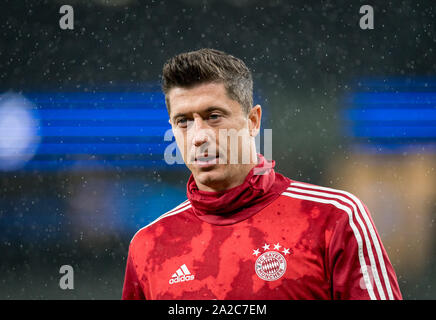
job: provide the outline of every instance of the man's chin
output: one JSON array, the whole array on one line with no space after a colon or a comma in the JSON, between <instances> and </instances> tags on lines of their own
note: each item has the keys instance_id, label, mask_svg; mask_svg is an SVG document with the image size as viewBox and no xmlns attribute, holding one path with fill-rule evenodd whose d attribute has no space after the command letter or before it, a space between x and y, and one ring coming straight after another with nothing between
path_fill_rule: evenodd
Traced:
<instances>
[{"instance_id":1,"label":"man's chin","mask_svg":"<svg viewBox=\"0 0 436 320\"><path fill-rule=\"evenodd\" d=\"M192 173L196 182L199 187L204 186L208 188L215 189L220 186L224 184L225 186L226 179L225 175L221 172L219 172L218 168L206 168L208 169L198 170ZM201 186L199 186L200 183Z\"/></svg>"}]
</instances>

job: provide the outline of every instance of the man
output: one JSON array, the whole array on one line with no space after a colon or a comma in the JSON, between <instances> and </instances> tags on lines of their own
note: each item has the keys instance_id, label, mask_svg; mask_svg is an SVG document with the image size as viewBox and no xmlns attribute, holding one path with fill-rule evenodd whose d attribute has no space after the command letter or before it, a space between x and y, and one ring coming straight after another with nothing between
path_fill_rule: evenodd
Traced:
<instances>
[{"instance_id":1,"label":"man","mask_svg":"<svg viewBox=\"0 0 436 320\"><path fill-rule=\"evenodd\" d=\"M269 162L256 151L254 137L259 133L262 111L259 105L253 106L251 73L241 60L217 50L204 49L178 55L167 62L163 69L163 85L171 126L185 163L192 173L187 184L187 200L137 232L130 243L122 299L402 299L393 268L383 247L368 210L362 202L350 193L291 180L274 171L275 161Z\"/></svg>"}]
</instances>

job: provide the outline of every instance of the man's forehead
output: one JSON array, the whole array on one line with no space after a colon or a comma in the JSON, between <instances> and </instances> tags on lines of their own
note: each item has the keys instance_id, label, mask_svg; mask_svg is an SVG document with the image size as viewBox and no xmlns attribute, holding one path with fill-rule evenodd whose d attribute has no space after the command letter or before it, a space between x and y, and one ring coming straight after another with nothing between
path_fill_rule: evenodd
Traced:
<instances>
[{"instance_id":1,"label":"man's forehead","mask_svg":"<svg viewBox=\"0 0 436 320\"><path fill-rule=\"evenodd\" d=\"M226 91L225 87L223 83L207 83L205 84L201 84L191 87L187 88L181 87L175 87L170 90L168 95L172 103L174 99L190 99L202 96L206 97L213 95L213 96L218 95L226 95Z\"/></svg>"},{"instance_id":2,"label":"man's forehead","mask_svg":"<svg viewBox=\"0 0 436 320\"><path fill-rule=\"evenodd\" d=\"M190 112L201 111L198 109L207 108L214 105L220 104L220 105L231 100L228 96L223 83L209 83L207 84L203 84L190 88L184 88L178 87L172 88L168 94L172 114L180 112Z\"/></svg>"}]
</instances>

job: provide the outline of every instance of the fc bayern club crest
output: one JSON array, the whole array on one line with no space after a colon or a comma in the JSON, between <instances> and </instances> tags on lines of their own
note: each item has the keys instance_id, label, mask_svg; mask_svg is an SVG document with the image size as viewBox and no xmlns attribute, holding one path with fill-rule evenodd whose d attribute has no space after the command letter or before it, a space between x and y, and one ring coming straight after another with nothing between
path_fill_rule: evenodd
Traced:
<instances>
[{"instance_id":1,"label":"fc bayern club crest","mask_svg":"<svg viewBox=\"0 0 436 320\"><path fill-rule=\"evenodd\" d=\"M255 263L255 271L258 276L262 279L266 281L274 281L280 279L284 274L286 270L287 265L285 257L283 255L291 254L290 249L285 248L280 252L281 245L278 243L274 245L274 250L270 250L270 245L266 244L262 247L265 252L260 255L257 259ZM257 249L253 251L253 255L259 256L261 250Z\"/></svg>"}]
</instances>

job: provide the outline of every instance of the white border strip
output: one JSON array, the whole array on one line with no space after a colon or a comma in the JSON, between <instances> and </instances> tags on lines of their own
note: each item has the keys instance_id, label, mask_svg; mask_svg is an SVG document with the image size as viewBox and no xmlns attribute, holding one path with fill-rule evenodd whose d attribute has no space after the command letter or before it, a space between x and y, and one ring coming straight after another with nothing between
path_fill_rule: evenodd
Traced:
<instances>
[{"instance_id":1,"label":"white border strip","mask_svg":"<svg viewBox=\"0 0 436 320\"><path fill-rule=\"evenodd\" d=\"M370 241L365 227L357 212L356 206L348 199L341 196L320 192L312 191L296 188L291 187L286 190L304 193L316 196L322 196L330 198L338 199L342 201L347 203L352 206L354 211L354 215L360 226L363 232L367 249L369 259L371 263L371 267L373 276L381 299L384 300L386 299L383 288L381 284L377 268L372 249L372 246Z\"/></svg>"},{"instance_id":2,"label":"white border strip","mask_svg":"<svg viewBox=\"0 0 436 320\"><path fill-rule=\"evenodd\" d=\"M188 200L186 200L186 201L179 205L173 209L163 214L156 219L140 229L135 233L130 242L131 243L137 234L142 230L148 227L162 219L168 217L182 212L192 207L192 206ZM178 208L182 208L178 210L177 211ZM184 207L182 206L187 205Z\"/></svg>"},{"instance_id":3,"label":"white border strip","mask_svg":"<svg viewBox=\"0 0 436 320\"><path fill-rule=\"evenodd\" d=\"M317 186L309 185L302 183L291 183L292 186L298 186L310 189L317 190L322 190L342 194L351 198L358 207L360 212L363 217L367 227L369 230L377 255L379 261L380 267L388 294L390 300L394 300L392 291L388 275L384 261L383 255L380 244L378 240L376 232L362 203L357 197L350 193L345 191L329 188Z\"/></svg>"},{"instance_id":4,"label":"white border strip","mask_svg":"<svg viewBox=\"0 0 436 320\"><path fill-rule=\"evenodd\" d=\"M294 198L328 204L331 204L347 213L349 217L349 224L352 229L356 239L358 246L358 256L366 288L371 299L372 300L376 300L376 296L375 296L371 282L369 276L366 264L363 253L362 243L362 239L359 232L356 227L353 221L351 209L345 206L334 200L330 200L301 195L296 194L288 192L284 192L281 194L289 197Z\"/></svg>"}]
</instances>

